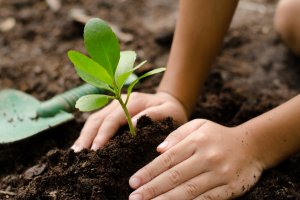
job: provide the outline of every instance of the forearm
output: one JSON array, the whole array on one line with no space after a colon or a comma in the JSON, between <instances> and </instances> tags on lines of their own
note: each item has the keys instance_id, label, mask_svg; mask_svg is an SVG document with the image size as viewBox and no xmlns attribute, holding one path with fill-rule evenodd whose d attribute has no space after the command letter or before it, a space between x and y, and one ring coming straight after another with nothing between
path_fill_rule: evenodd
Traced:
<instances>
[{"instance_id":1,"label":"forearm","mask_svg":"<svg viewBox=\"0 0 300 200\"><path fill-rule=\"evenodd\" d=\"M272 110L257 117L241 125L243 127L246 129L245 136L255 150L258 159L262 161L265 164L264 169L274 166L284 159L293 154L300 151L300 94L292 99L285 103Z\"/></svg>"},{"instance_id":2,"label":"forearm","mask_svg":"<svg viewBox=\"0 0 300 200\"><path fill-rule=\"evenodd\" d=\"M183 104L189 116L196 101L198 94L217 53L222 43L225 34L228 28L238 1L236 0L225 1L213 0L180 0L179 17L177 22L175 34L170 55L167 66L167 70L157 91L164 91L176 97Z\"/></svg>"}]
</instances>

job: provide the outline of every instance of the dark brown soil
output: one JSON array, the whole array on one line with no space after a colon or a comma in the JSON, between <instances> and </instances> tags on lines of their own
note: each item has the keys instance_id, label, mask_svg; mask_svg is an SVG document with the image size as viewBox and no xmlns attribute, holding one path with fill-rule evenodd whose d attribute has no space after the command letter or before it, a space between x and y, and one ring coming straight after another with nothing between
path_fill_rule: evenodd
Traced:
<instances>
[{"instance_id":1,"label":"dark brown soil","mask_svg":"<svg viewBox=\"0 0 300 200\"><path fill-rule=\"evenodd\" d=\"M157 156L156 147L175 127L171 119L167 119L161 122L154 123L148 117L143 117L138 121L137 138L132 138L128 131L121 132L109 143L102 149L96 152L86 150L77 154L70 150L64 150L54 149L48 152L46 156L42 158L38 164L25 171L21 176L15 177L10 177L5 186L13 185L16 180L20 181L19 188L19 199L78 199L82 200L87 199L127 199L131 191L128 182L130 176L136 171Z\"/></svg>"},{"instance_id":2,"label":"dark brown soil","mask_svg":"<svg viewBox=\"0 0 300 200\"><path fill-rule=\"evenodd\" d=\"M61 9L56 12L51 11L45 1L31 0L0 1L0 88L15 88L31 94L39 99L44 100L82 83L77 76L66 55L66 50L73 49L83 51L82 34L82 26L71 19L68 14L72 8L81 8L89 15L98 16L112 22L124 32L135 37L133 41L122 41L122 49L133 49L137 51L140 60L148 59L148 63L144 70L157 66L165 65L169 50L174 22L175 0L104 0L100 1L84 0L73 1L64 0ZM119 135L102 151L74 154L69 148L78 136L87 115L76 112L76 120L35 136L27 140L0 146L0 199L126 199L129 193L128 178L136 170L156 156L155 147L175 126L168 120L161 122L152 127L158 132L151 131L144 135L153 123L146 119L142 120L139 131L139 140L132 140L128 135L124 126ZM225 40L224 45L202 92L199 96L197 105L191 118L206 118L225 125L234 126L271 109L299 93L300 89L300 59L292 55L281 42L271 26L275 5L275 1L265 0L250 0L241 2L232 26ZM239 199L255 200L268 199L300 199L300 155L293 157L265 173L255 188ZM154 92L160 80L159 75L144 81L138 86L137 91ZM10 17L17 21L15 25L10 31L1 31L1 24ZM115 151L111 149L121 145L121 150Z\"/></svg>"}]
</instances>

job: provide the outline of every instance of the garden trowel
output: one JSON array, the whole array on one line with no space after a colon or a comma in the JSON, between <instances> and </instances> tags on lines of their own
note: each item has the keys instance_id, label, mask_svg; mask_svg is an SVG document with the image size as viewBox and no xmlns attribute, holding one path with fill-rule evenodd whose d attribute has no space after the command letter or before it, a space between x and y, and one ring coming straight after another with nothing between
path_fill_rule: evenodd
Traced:
<instances>
[{"instance_id":1,"label":"garden trowel","mask_svg":"<svg viewBox=\"0 0 300 200\"><path fill-rule=\"evenodd\" d=\"M102 93L105 91L87 84L86 84L70 90L62 94L60 94L44 102L41 102L30 95L17 90L7 89L0 91L0 144L18 141L24 139L73 119L75 117L70 112L74 110L76 101L82 96L88 94L93 94ZM135 80L136 76L133 74L134 76L129 77L125 84L129 84Z\"/></svg>"}]
</instances>

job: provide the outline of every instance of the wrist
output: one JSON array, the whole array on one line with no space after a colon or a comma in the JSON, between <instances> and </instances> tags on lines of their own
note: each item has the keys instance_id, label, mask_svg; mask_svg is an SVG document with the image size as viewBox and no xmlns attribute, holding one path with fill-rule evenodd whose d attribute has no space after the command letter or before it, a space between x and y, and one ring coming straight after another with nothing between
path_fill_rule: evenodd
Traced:
<instances>
[{"instance_id":1,"label":"wrist","mask_svg":"<svg viewBox=\"0 0 300 200\"><path fill-rule=\"evenodd\" d=\"M287 102L259 116L248 121L241 125L243 127L248 131L252 142L256 147L259 158L264 164L264 169L272 167L276 165L280 162L292 155L300 151L300 134L299 130L300 126L300 113L299 109L300 103L300 94Z\"/></svg>"},{"instance_id":2,"label":"wrist","mask_svg":"<svg viewBox=\"0 0 300 200\"><path fill-rule=\"evenodd\" d=\"M162 96L170 100L171 101L176 102L176 104L177 104L181 107L185 114L186 118L188 118L190 114L189 108L188 108L182 100L175 95L174 95L170 92L166 90L159 88L158 88L156 92L157 94Z\"/></svg>"},{"instance_id":3,"label":"wrist","mask_svg":"<svg viewBox=\"0 0 300 200\"><path fill-rule=\"evenodd\" d=\"M256 159L261 163L263 170L265 170L275 166L290 155L290 154L285 151L289 148L285 145L282 145L282 139L275 136L277 130L274 129L272 125L266 123L265 119L259 117L252 119L239 126L240 128L244 129L245 134L250 147L253 154Z\"/></svg>"},{"instance_id":4,"label":"wrist","mask_svg":"<svg viewBox=\"0 0 300 200\"><path fill-rule=\"evenodd\" d=\"M252 129L248 126L247 122L245 123L244 123L233 128L237 129L237 133L241 139L242 144L245 148L246 150L246 154L244 155L251 156L253 161L256 162L256 163L262 171L268 169L270 166L266 159L265 159L267 152L262 147L260 141L257 137L256 135L258 134L259 135L258 131L254 133Z\"/></svg>"}]
</instances>

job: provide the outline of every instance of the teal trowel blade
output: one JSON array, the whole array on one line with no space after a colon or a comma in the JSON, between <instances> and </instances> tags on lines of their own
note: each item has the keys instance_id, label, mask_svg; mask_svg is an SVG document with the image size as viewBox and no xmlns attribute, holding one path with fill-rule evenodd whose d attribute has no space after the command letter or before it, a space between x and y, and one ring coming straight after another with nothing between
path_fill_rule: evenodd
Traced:
<instances>
[{"instance_id":1,"label":"teal trowel blade","mask_svg":"<svg viewBox=\"0 0 300 200\"><path fill-rule=\"evenodd\" d=\"M74 118L72 114L62 111L52 117L38 118L36 116L36 111L39 106L41 102L29 95L19 91L10 89L0 91L0 143L8 143L13 142L27 138L45 130L56 126L60 124L68 121Z\"/></svg>"}]
</instances>

